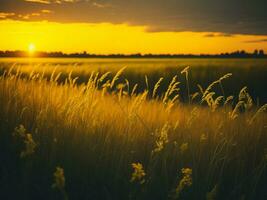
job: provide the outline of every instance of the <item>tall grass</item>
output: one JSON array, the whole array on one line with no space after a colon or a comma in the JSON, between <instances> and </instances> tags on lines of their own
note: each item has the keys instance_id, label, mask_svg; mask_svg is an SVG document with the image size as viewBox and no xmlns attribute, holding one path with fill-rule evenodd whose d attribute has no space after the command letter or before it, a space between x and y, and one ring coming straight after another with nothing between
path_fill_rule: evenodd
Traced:
<instances>
[{"instance_id":1,"label":"tall grass","mask_svg":"<svg viewBox=\"0 0 267 200\"><path fill-rule=\"evenodd\" d=\"M40 73L31 73L25 77L19 70L12 74L12 70L6 71L0 78L0 186L0 199L207 199L266 199L267 169L267 127L266 104L259 109L253 102L246 89L241 90L236 104L232 103L233 97L214 93L213 86L217 84L223 87L222 81L231 75L223 76L206 88L191 94L190 85L187 83L188 104L181 103L180 84L175 74L165 92L161 94L157 92L161 85L160 78L153 87L147 78L147 87L140 92L136 92L138 85L131 85L130 81L120 78L123 68L112 77L109 72L101 75L96 72L92 72L86 83L77 84L77 78L70 72L64 82L58 81L61 75L53 72L49 79Z\"/></svg>"},{"instance_id":2,"label":"tall grass","mask_svg":"<svg viewBox=\"0 0 267 200\"><path fill-rule=\"evenodd\" d=\"M70 72L72 72L72 77L79 77L76 84L81 84L87 81L93 71L97 72L101 75L109 71L112 73L108 75L109 79L113 78L117 71L122 67L127 66L123 73L123 77L129 81L131 87L138 83L136 91L141 92L148 87L144 76L147 75L149 82L149 90L152 94L153 87L160 78L164 77L157 92L159 94L165 93L173 76L177 75L177 80L181 81L180 90L180 97L183 102L188 102L188 88L185 86L189 84L191 92L197 90L197 84L207 87L213 81L230 72L233 74L232 78L223 83L223 92L226 97L232 94L237 94L243 86L247 86L252 97L261 105L267 101L267 94L265 91L267 72L267 59L69 59L35 58L29 59L25 58L21 59L18 58L6 59L1 58L0 61L0 75L5 70L13 69L15 73L18 68L25 74L29 74L34 71L44 75L48 80L53 72L57 74L61 71L61 75L58 81L63 82L67 79ZM179 74L186 66L190 66L190 71L187 82L185 74ZM222 88L219 83L213 90L217 93L221 93Z\"/></svg>"}]
</instances>

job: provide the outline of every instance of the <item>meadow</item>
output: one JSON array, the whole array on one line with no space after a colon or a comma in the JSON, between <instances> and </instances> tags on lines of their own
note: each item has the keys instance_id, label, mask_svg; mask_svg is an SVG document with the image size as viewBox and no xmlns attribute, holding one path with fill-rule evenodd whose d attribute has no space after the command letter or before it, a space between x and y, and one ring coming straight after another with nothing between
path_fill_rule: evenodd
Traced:
<instances>
[{"instance_id":1,"label":"meadow","mask_svg":"<svg viewBox=\"0 0 267 200\"><path fill-rule=\"evenodd\" d=\"M119 69L126 67L124 71L122 79L128 79L131 87L138 83L137 92L143 92L146 87L146 75L149 79L149 83L152 87L162 76L164 78L159 89L159 93L166 91L171 80L176 74L180 85L180 100L185 101L187 94L185 77L179 73L186 67L190 65L190 75L189 82L192 93L198 90L198 84L206 88L212 82L227 73L232 73L232 77L224 82L225 95L232 95L236 94L245 86L247 86L250 94L259 105L267 102L267 95L265 87L267 78L267 59L195 59L109 59L98 59L60 58L0 58L0 74L7 70L20 68L20 70L26 74L30 74L36 72L42 74L49 79L52 73L56 74L61 73L58 81L63 82L68 78L69 73L72 73L72 77L78 77L76 84L86 83L93 71L102 75L108 71L112 73L107 77L112 78ZM220 89L215 88L215 92L220 92ZM150 93L153 88L149 87ZM120 81L125 83L125 80Z\"/></svg>"},{"instance_id":2,"label":"meadow","mask_svg":"<svg viewBox=\"0 0 267 200\"><path fill-rule=\"evenodd\" d=\"M221 60L215 59L207 60L203 59L135 60L87 60L86 62L54 59L42 61L35 59L31 61L0 59L0 199L208 199L267 199L267 104L266 81L267 63L266 59Z\"/></svg>"}]
</instances>

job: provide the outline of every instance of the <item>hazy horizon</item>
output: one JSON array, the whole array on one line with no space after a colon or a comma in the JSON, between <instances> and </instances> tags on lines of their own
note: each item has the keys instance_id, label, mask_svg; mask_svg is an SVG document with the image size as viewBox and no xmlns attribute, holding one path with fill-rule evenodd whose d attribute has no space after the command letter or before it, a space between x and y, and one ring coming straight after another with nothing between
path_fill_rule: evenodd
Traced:
<instances>
[{"instance_id":1,"label":"hazy horizon","mask_svg":"<svg viewBox=\"0 0 267 200\"><path fill-rule=\"evenodd\" d=\"M136 52L124 53L120 52L116 53L97 53L89 51L84 50L78 51L69 52L59 51L42 51L34 50L34 54L30 55L38 57L39 55L37 54L46 54L61 53L64 55L79 54L94 55L98 56L121 55L125 56L134 55L138 55L140 54L141 56L148 55L156 55L154 56L161 55L190 55L195 56L208 55L212 56L213 55L219 55L226 54L239 53L243 52L247 54L251 54L255 53L256 50L258 54L261 51L263 51L264 55L266 55L266 51L264 49L260 48L259 49L255 49L251 51L247 51L243 49L237 49L233 51L227 52L218 51L217 53L202 53L204 52L196 53L185 53L181 52L173 53L146 53ZM29 52L29 50L16 49L14 50L7 49L3 50L0 50L0 52L5 53L9 52L13 53L17 52L24 53L21 56L28 56Z\"/></svg>"}]
</instances>

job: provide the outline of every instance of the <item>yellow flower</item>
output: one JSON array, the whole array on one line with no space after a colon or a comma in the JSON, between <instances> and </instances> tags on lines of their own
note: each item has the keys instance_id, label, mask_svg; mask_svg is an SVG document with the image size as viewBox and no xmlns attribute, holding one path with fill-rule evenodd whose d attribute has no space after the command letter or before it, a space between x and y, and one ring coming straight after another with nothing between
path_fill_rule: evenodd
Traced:
<instances>
[{"instance_id":1,"label":"yellow flower","mask_svg":"<svg viewBox=\"0 0 267 200\"><path fill-rule=\"evenodd\" d=\"M179 183L175 190L175 198L178 199L181 193L186 187L190 187L191 186L193 182L192 181L192 169L188 168L182 168L181 170L182 174L182 178Z\"/></svg>"},{"instance_id":2,"label":"yellow flower","mask_svg":"<svg viewBox=\"0 0 267 200\"><path fill-rule=\"evenodd\" d=\"M140 182L142 185L145 181L145 179L144 178L146 174L141 163L132 163L132 167L134 171L132 174L131 180L130 181L132 182L137 181L135 182Z\"/></svg>"},{"instance_id":3,"label":"yellow flower","mask_svg":"<svg viewBox=\"0 0 267 200\"><path fill-rule=\"evenodd\" d=\"M180 151L182 154L186 151L188 150L188 143L184 143L180 145Z\"/></svg>"},{"instance_id":4,"label":"yellow flower","mask_svg":"<svg viewBox=\"0 0 267 200\"><path fill-rule=\"evenodd\" d=\"M65 179L64 172L63 168L59 167L56 167L56 171L54 173L54 184L51 186L54 188L56 188L60 190L64 190L65 184Z\"/></svg>"},{"instance_id":5,"label":"yellow flower","mask_svg":"<svg viewBox=\"0 0 267 200\"><path fill-rule=\"evenodd\" d=\"M54 173L54 183L52 184L52 188L57 189L61 192L62 195L64 200L68 200L68 196L65 190L65 182L64 169L60 167L56 167L56 171Z\"/></svg>"},{"instance_id":6,"label":"yellow flower","mask_svg":"<svg viewBox=\"0 0 267 200\"><path fill-rule=\"evenodd\" d=\"M21 138L25 137L26 131L25 127L23 125L19 125L19 126L15 128L15 132L12 134L16 137L21 137Z\"/></svg>"},{"instance_id":7,"label":"yellow flower","mask_svg":"<svg viewBox=\"0 0 267 200\"><path fill-rule=\"evenodd\" d=\"M21 158L23 158L32 154L35 152L35 149L37 146L36 142L33 139L32 134L28 133L26 133L26 130L23 125L19 125L21 126L15 128L14 137L22 138L25 145L25 150L22 151L20 155Z\"/></svg>"},{"instance_id":8,"label":"yellow flower","mask_svg":"<svg viewBox=\"0 0 267 200\"><path fill-rule=\"evenodd\" d=\"M168 138L168 134L170 127L168 123L165 123L161 130L159 132L158 130L156 131L159 136L156 141L156 145L155 149L151 152L153 153L160 152L169 141Z\"/></svg>"},{"instance_id":9,"label":"yellow flower","mask_svg":"<svg viewBox=\"0 0 267 200\"><path fill-rule=\"evenodd\" d=\"M33 139L31 134L26 134L25 139L24 137L24 142L26 146L25 150L21 152L20 156L22 157L22 158L27 156L33 154L37 145Z\"/></svg>"}]
</instances>

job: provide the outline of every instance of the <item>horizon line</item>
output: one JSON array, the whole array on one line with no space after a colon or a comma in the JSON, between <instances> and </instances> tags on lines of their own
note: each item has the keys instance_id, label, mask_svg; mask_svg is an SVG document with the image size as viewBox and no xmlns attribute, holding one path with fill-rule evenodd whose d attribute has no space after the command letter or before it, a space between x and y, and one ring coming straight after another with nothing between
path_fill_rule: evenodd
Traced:
<instances>
[{"instance_id":1,"label":"horizon line","mask_svg":"<svg viewBox=\"0 0 267 200\"><path fill-rule=\"evenodd\" d=\"M99 53L87 52L86 50L74 52L69 52L69 53L61 51L38 51L30 52L26 50L0 50L0 57L14 57L11 55L15 55L15 57L44 57L49 56L47 57L60 56L64 57L69 56L102 56L106 57L111 56L121 56L125 57L132 56L140 57L155 56L200 56L198 57L205 56L225 56L230 55L257 56L267 56L264 51L263 49L256 49L252 52L249 52L245 50L237 50L229 52L211 53L196 53L198 54L192 53L143 53L139 52L131 53L108 53L110 54L103 53Z\"/></svg>"}]
</instances>

